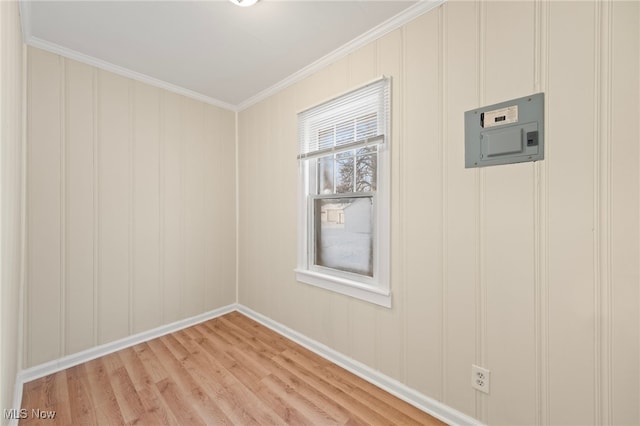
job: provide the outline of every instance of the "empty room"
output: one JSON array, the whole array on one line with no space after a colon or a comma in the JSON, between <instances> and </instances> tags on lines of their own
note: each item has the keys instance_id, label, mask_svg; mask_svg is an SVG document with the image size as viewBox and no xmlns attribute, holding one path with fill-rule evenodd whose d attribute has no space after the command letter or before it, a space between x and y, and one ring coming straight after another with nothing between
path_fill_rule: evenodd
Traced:
<instances>
[{"instance_id":1,"label":"empty room","mask_svg":"<svg viewBox=\"0 0 640 426\"><path fill-rule=\"evenodd\" d=\"M0 402L2 425L230 424L277 425L379 424L470 425L640 425L640 2L634 0L532 1L399 0L31 1L1 0L0 5Z\"/></svg>"}]
</instances>

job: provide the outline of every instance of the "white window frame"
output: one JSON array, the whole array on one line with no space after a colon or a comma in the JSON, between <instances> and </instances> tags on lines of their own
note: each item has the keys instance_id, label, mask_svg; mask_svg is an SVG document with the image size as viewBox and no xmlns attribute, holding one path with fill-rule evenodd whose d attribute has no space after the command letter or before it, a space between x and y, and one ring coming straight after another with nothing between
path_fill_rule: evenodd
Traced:
<instances>
[{"instance_id":1,"label":"white window frame","mask_svg":"<svg viewBox=\"0 0 640 426\"><path fill-rule=\"evenodd\" d=\"M391 307L392 298L390 284L390 192L391 156L390 131L390 93L384 106L381 106L385 113L386 124L382 142L380 137L372 138L377 144L377 190L372 193L355 193L322 195L311 189L317 186L316 159L301 157L299 161L298 241L298 263L295 272L297 281L315 286L389 308ZM314 251L312 242L315 234L313 212L313 200L322 198L359 197L372 195L374 211L373 277L338 270L317 265L314 265ZM391 79L382 77L366 85L335 98L339 99L370 85L385 80L390 92Z\"/></svg>"}]
</instances>

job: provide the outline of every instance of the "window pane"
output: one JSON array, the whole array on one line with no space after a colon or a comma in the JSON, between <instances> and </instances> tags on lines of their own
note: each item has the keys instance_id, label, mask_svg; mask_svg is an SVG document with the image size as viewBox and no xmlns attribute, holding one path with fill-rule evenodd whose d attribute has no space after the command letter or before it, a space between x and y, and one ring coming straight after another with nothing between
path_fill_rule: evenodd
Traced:
<instances>
[{"instance_id":1,"label":"window pane","mask_svg":"<svg viewBox=\"0 0 640 426\"><path fill-rule=\"evenodd\" d=\"M377 145L373 145L375 146L370 146L362 148L357 149L357 155L362 155L370 153L375 153L377 150Z\"/></svg>"},{"instance_id":2,"label":"window pane","mask_svg":"<svg viewBox=\"0 0 640 426\"><path fill-rule=\"evenodd\" d=\"M318 159L318 194L330 194L334 192L334 160L333 155Z\"/></svg>"},{"instance_id":3,"label":"window pane","mask_svg":"<svg viewBox=\"0 0 640 426\"><path fill-rule=\"evenodd\" d=\"M355 197L350 198L314 199L315 241L315 264L321 266L373 277L373 197Z\"/></svg>"},{"instance_id":4,"label":"window pane","mask_svg":"<svg viewBox=\"0 0 640 426\"><path fill-rule=\"evenodd\" d=\"M336 193L343 193L354 192L354 150L342 153L341 153L336 156L336 169L335 174L336 184Z\"/></svg>"},{"instance_id":5,"label":"window pane","mask_svg":"<svg viewBox=\"0 0 640 426\"><path fill-rule=\"evenodd\" d=\"M377 154L369 154L367 155L361 155L356 158L356 192L372 192L377 190Z\"/></svg>"}]
</instances>

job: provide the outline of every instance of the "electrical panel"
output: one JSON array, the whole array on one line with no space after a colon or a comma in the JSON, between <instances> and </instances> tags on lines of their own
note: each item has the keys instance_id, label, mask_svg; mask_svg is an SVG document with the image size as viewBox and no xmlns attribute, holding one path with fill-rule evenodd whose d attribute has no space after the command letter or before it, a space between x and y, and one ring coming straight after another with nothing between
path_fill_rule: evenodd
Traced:
<instances>
[{"instance_id":1,"label":"electrical panel","mask_svg":"<svg viewBox=\"0 0 640 426\"><path fill-rule=\"evenodd\" d=\"M471 168L507 164L540 160L544 159L544 92L472 110L465 112L465 168Z\"/></svg>"}]
</instances>

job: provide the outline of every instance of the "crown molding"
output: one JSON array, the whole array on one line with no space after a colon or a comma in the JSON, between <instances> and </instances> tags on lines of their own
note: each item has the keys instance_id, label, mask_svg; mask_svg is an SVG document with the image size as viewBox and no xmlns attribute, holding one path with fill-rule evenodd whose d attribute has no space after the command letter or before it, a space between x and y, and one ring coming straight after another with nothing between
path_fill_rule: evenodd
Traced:
<instances>
[{"instance_id":1,"label":"crown molding","mask_svg":"<svg viewBox=\"0 0 640 426\"><path fill-rule=\"evenodd\" d=\"M267 98L317 72L323 68L355 51L369 43L378 39L390 32L397 29L425 13L439 6L448 0L422 0L380 24L307 66L292 74L283 80L251 97L236 106L237 110L241 111Z\"/></svg>"},{"instance_id":2,"label":"crown molding","mask_svg":"<svg viewBox=\"0 0 640 426\"><path fill-rule=\"evenodd\" d=\"M99 59L33 36L31 30L31 6L29 0L20 0L19 5L24 43L30 46L42 49L104 70L209 104L229 110L239 112L261 101L298 82L371 42L404 25L425 13L444 3L448 0L422 0L391 18L359 36L309 65L297 71L281 81L236 105L231 104L141 73Z\"/></svg>"},{"instance_id":3,"label":"crown molding","mask_svg":"<svg viewBox=\"0 0 640 426\"><path fill-rule=\"evenodd\" d=\"M23 37L23 41L25 41L31 37L31 5L30 1L20 0L18 3L20 19L21 21L21 28Z\"/></svg>"},{"instance_id":4,"label":"crown molding","mask_svg":"<svg viewBox=\"0 0 640 426\"><path fill-rule=\"evenodd\" d=\"M24 41L27 45L45 50L82 63L110 72L162 89L218 107L233 111L237 110L236 106L202 94L164 81L111 63L41 39L33 36L26 36Z\"/></svg>"}]
</instances>

